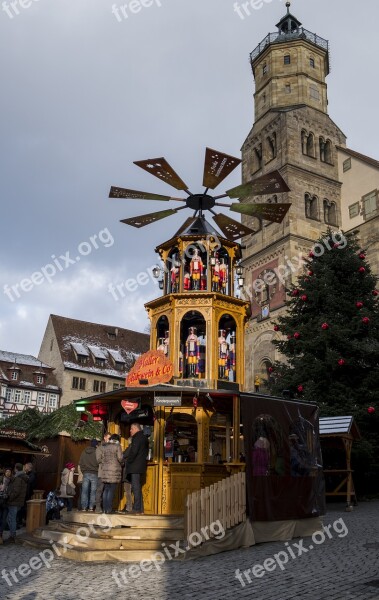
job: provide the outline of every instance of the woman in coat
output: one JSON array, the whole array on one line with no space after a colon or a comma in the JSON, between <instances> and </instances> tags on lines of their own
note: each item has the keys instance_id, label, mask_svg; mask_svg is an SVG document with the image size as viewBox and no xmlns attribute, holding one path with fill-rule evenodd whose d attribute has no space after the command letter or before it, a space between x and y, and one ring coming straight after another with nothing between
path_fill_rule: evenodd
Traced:
<instances>
[{"instance_id":1,"label":"woman in coat","mask_svg":"<svg viewBox=\"0 0 379 600\"><path fill-rule=\"evenodd\" d=\"M118 484L121 482L123 458L123 455L120 444L120 436L114 433L111 437L109 442L101 447L100 463L101 463L102 482L104 483L103 500L103 511L108 514L112 513L114 495Z\"/></svg>"},{"instance_id":2,"label":"woman in coat","mask_svg":"<svg viewBox=\"0 0 379 600\"><path fill-rule=\"evenodd\" d=\"M67 512L72 511L73 505L73 501L75 494L75 487L73 479L74 477L75 464L70 462L66 463L65 467L62 472L61 476L60 497L65 501L67 508Z\"/></svg>"},{"instance_id":3,"label":"woman in coat","mask_svg":"<svg viewBox=\"0 0 379 600\"><path fill-rule=\"evenodd\" d=\"M7 501L8 496L7 489L12 477L12 471L10 468L6 468L3 475L0 476L0 544L3 544L3 532L5 528L7 521L8 510Z\"/></svg>"}]
</instances>

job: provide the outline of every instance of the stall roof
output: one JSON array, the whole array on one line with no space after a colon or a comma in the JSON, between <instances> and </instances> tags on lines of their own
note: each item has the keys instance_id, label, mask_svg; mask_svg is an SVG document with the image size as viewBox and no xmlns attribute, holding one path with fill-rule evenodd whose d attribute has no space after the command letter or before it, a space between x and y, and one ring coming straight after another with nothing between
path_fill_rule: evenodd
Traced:
<instances>
[{"instance_id":1,"label":"stall roof","mask_svg":"<svg viewBox=\"0 0 379 600\"><path fill-rule=\"evenodd\" d=\"M340 416L336 417L326 417L320 418L320 436L333 435L350 435L355 438L360 438L361 436L358 428L352 416Z\"/></svg>"}]
</instances>

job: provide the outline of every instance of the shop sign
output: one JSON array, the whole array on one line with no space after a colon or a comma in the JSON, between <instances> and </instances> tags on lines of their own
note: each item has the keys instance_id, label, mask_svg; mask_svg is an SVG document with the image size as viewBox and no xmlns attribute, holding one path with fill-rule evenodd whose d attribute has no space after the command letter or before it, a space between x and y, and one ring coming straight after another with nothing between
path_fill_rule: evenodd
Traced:
<instances>
[{"instance_id":1,"label":"shop sign","mask_svg":"<svg viewBox=\"0 0 379 600\"><path fill-rule=\"evenodd\" d=\"M169 382L173 378L174 367L172 362L166 358L163 352L155 350L152 350L140 356L133 367L128 374L126 380L126 387L147 387Z\"/></svg>"},{"instance_id":2,"label":"shop sign","mask_svg":"<svg viewBox=\"0 0 379 600\"><path fill-rule=\"evenodd\" d=\"M137 399L137 401L133 401L123 400L122 399L121 404L126 413L129 414L140 407L140 399Z\"/></svg>"},{"instance_id":3,"label":"shop sign","mask_svg":"<svg viewBox=\"0 0 379 600\"><path fill-rule=\"evenodd\" d=\"M165 406L170 407L181 406L182 404L182 400L181 396L155 396L154 401L154 406Z\"/></svg>"},{"instance_id":4,"label":"shop sign","mask_svg":"<svg viewBox=\"0 0 379 600\"><path fill-rule=\"evenodd\" d=\"M13 438L22 440L26 439L26 432L24 432L13 430L6 430L0 429L0 436L2 437L9 438Z\"/></svg>"}]
</instances>

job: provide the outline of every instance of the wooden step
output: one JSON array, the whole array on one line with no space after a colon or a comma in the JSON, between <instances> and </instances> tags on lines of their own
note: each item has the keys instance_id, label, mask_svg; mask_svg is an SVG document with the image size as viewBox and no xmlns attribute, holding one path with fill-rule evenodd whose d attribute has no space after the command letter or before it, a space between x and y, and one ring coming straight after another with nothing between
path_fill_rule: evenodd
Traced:
<instances>
[{"instance_id":1,"label":"wooden step","mask_svg":"<svg viewBox=\"0 0 379 600\"><path fill-rule=\"evenodd\" d=\"M157 515L146 515L148 514L136 515L121 512L107 515L99 513L75 511L74 510L69 512L62 511L61 516L61 520L68 523L92 524L95 526L105 526L120 527L124 526L133 527L145 527L150 529L155 528L184 528L184 518L180 515L175 516Z\"/></svg>"},{"instance_id":2,"label":"wooden step","mask_svg":"<svg viewBox=\"0 0 379 600\"><path fill-rule=\"evenodd\" d=\"M117 527L107 530L96 527L86 527L86 525L82 525L78 528L78 524L60 524L58 520L54 522L50 522L48 526L36 530L32 533L39 537L56 540L60 536L65 536L69 538L77 537L79 538L88 536L89 538L103 540L111 539L124 540L130 539L139 540L150 540L171 541L184 539L184 532L183 528L155 528L151 529L139 527Z\"/></svg>"}]
</instances>

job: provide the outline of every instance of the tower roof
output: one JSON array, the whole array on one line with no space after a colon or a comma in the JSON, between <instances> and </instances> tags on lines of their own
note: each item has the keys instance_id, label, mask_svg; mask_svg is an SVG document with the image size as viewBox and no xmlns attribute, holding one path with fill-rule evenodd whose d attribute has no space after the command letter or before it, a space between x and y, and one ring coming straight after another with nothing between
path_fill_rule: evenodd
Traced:
<instances>
[{"instance_id":1,"label":"tower roof","mask_svg":"<svg viewBox=\"0 0 379 600\"><path fill-rule=\"evenodd\" d=\"M220 234L215 227L208 222L202 215L202 217L193 217L186 220L185 222L177 232L174 236L183 235L205 235L210 234L220 236Z\"/></svg>"},{"instance_id":2,"label":"tower roof","mask_svg":"<svg viewBox=\"0 0 379 600\"><path fill-rule=\"evenodd\" d=\"M287 9L287 13L279 22L276 26L281 34L284 35L293 33L297 31L299 27L303 24L295 17L289 11L291 4L292 3L288 2L286 4Z\"/></svg>"}]
</instances>

